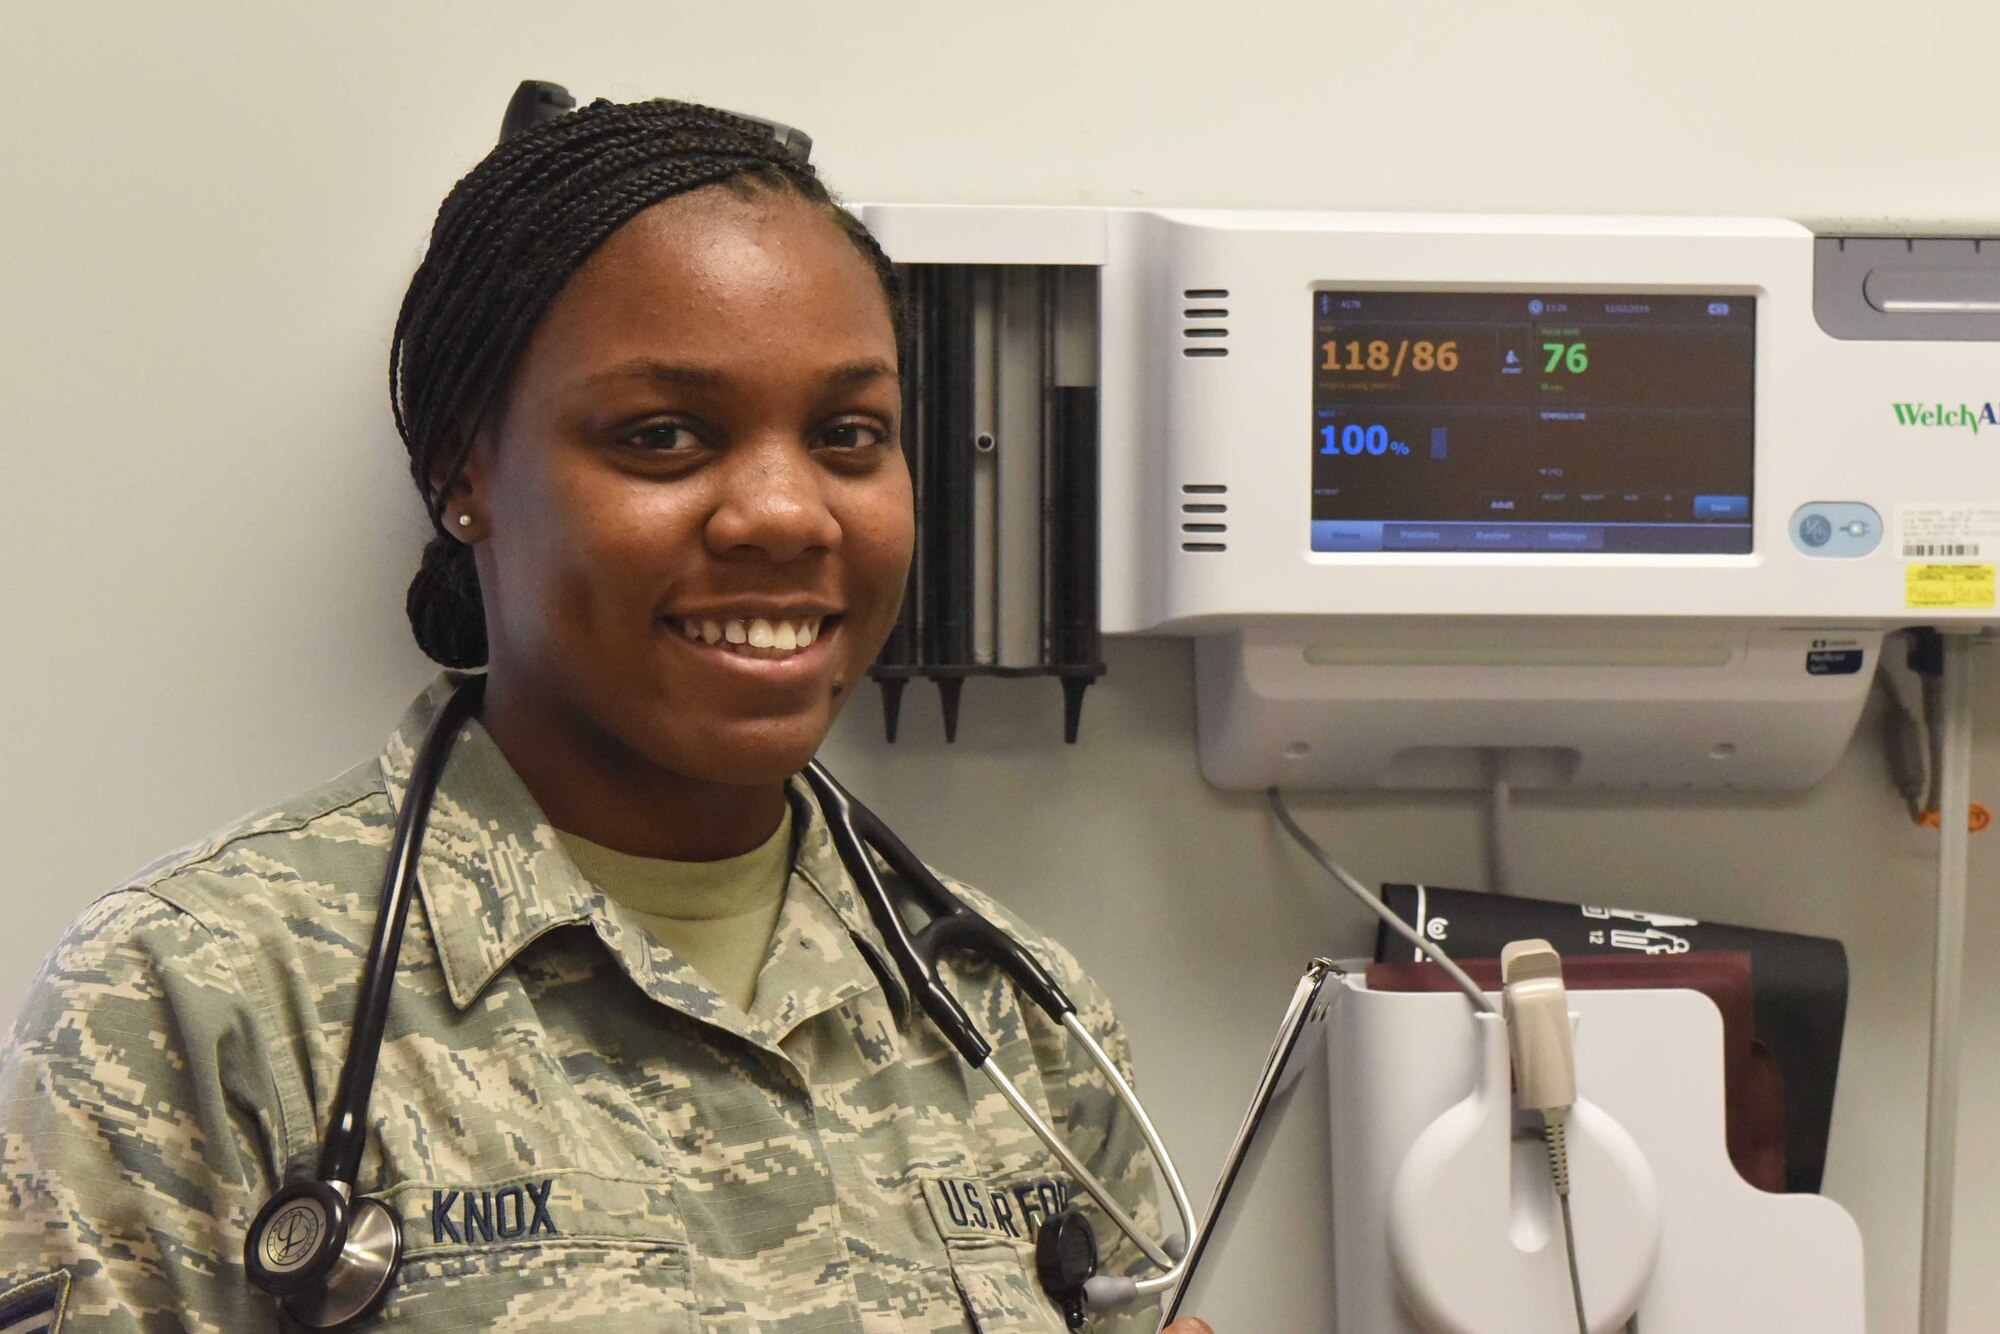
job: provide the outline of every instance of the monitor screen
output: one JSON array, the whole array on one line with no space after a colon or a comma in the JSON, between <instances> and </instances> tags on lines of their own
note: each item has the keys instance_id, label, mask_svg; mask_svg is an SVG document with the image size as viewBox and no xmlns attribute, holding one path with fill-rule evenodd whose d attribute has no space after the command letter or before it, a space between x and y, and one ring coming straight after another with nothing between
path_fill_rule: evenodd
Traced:
<instances>
[{"instance_id":1,"label":"monitor screen","mask_svg":"<svg viewBox=\"0 0 2000 1334\"><path fill-rule=\"evenodd\" d=\"M1322 552L1426 552L1738 554L1752 552L1755 298L1738 295L1323 290L1314 293L1311 549Z\"/></svg>"}]
</instances>

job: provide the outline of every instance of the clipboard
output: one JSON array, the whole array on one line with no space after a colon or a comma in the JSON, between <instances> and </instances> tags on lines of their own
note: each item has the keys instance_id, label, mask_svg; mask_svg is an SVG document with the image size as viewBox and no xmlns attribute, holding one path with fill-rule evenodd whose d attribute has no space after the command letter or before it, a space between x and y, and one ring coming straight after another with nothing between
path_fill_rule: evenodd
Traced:
<instances>
[{"instance_id":1,"label":"clipboard","mask_svg":"<svg viewBox=\"0 0 2000 1334\"><path fill-rule=\"evenodd\" d=\"M1241 1195L1257 1173L1271 1140L1259 1132L1287 1105L1297 1089L1310 1056L1322 1048L1320 1043L1300 1041L1310 1032L1317 1032L1326 1017L1325 987L1347 976L1346 970L1328 958L1315 958L1309 963L1288 1004L1246 1114L1229 1151L1213 1195L1190 1248L1188 1265L1165 1308L1162 1325L1171 1324L1179 1315L1213 1243L1219 1246L1226 1238L1232 1222L1231 1200Z\"/></svg>"}]
</instances>

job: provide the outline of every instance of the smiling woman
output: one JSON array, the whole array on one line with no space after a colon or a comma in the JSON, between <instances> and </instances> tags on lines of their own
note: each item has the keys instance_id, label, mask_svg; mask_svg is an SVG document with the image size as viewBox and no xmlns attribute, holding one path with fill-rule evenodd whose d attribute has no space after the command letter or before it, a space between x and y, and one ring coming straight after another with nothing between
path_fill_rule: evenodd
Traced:
<instances>
[{"instance_id":1,"label":"smiling woman","mask_svg":"<svg viewBox=\"0 0 2000 1334\"><path fill-rule=\"evenodd\" d=\"M379 759L163 861L98 902L59 945L0 1064L0 1324L33 1304L39 1329L277 1328L280 1297L312 1290L321 1233L379 1214L404 1261L381 1296L348 1313L363 1326L1053 1332L1066 1323L1035 1281L1035 1238L1074 1194L1064 1167L997 1093L974 1086L887 960L811 789L798 779L889 632L905 588L913 499L899 441L899 307L892 268L866 232L762 123L674 102L594 104L504 142L451 193L396 327L391 388L412 471L435 527L407 607L419 642L448 672L412 707ZM989 1036L996 1065L1148 1232L1157 1226L1140 1129L1060 1024L1024 1002L1004 973L946 961L942 976ZM363 966L399 815L436 787L417 858L417 911L392 973L377 1079L356 1129L355 1200L316 1162L326 1128L346 1113L342 1056L356 1043ZM1067 953L973 891L956 888L1040 962L1077 1001L1079 1021L1123 1066L1125 1045L1107 1002ZM437 775L417 753L436 720L455 743ZM1099 1318L1101 1329L1152 1329L1150 1309ZM1122 1274L1139 1262L1122 1242L1104 1258Z\"/></svg>"},{"instance_id":2,"label":"smiling woman","mask_svg":"<svg viewBox=\"0 0 2000 1334\"><path fill-rule=\"evenodd\" d=\"M551 790L545 809L559 827L635 854L698 861L745 851L777 826L785 779L808 761L895 622L914 535L910 486L898 437L899 386L891 301L877 272L818 204L766 186L745 193L715 187L647 207L597 251L550 306L514 370L503 409L475 433L462 468L439 487L477 561L490 661L484 723L532 791ZM661 821L662 809L703 812L699 820Z\"/></svg>"}]
</instances>

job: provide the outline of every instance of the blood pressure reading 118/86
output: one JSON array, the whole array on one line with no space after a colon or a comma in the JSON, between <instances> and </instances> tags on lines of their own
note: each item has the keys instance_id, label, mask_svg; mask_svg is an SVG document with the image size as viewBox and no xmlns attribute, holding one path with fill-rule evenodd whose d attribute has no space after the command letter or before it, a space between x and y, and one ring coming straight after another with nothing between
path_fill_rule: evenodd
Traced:
<instances>
[{"instance_id":1,"label":"blood pressure reading 118/86","mask_svg":"<svg viewBox=\"0 0 2000 1334\"><path fill-rule=\"evenodd\" d=\"M1738 554L1752 551L1755 298L1727 295L1487 292L1323 291L1313 293L1312 548L1317 551L1423 551Z\"/></svg>"}]
</instances>

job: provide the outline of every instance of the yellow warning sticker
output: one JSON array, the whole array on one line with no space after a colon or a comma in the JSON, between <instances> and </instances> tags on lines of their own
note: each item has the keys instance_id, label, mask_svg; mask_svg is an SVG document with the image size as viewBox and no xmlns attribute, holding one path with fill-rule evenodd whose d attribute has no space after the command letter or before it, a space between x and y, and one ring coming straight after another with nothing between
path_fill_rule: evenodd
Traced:
<instances>
[{"instance_id":1,"label":"yellow warning sticker","mask_svg":"<svg viewBox=\"0 0 2000 1334\"><path fill-rule=\"evenodd\" d=\"M1991 564L1914 564L1906 567L1906 603L1910 609L1994 609L1996 605L1996 566Z\"/></svg>"}]
</instances>

